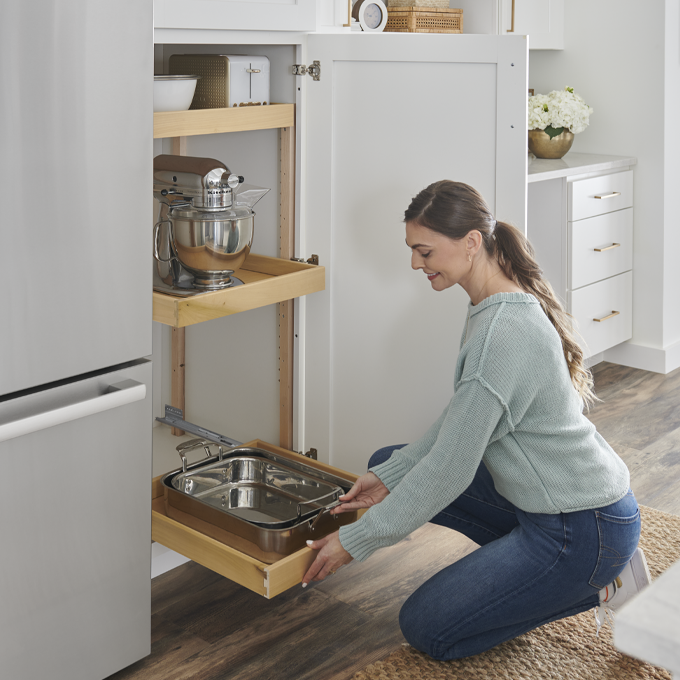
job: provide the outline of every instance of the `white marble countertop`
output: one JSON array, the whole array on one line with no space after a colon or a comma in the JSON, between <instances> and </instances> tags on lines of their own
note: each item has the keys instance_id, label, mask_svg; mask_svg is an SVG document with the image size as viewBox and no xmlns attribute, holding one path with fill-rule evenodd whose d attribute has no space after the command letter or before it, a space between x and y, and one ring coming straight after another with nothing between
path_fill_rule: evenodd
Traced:
<instances>
[{"instance_id":1,"label":"white marble countertop","mask_svg":"<svg viewBox=\"0 0 680 680\"><path fill-rule=\"evenodd\" d=\"M564 177L571 177L594 172L599 172L629 167L637 163L637 159L633 157L569 152L561 159L530 159L527 179L528 183Z\"/></svg>"},{"instance_id":2,"label":"white marble countertop","mask_svg":"<svg viewBox=\"0 0 680 680\"><path fill-rule=\"evenodd\" d=\"M615 646L622 652L657 666L660 666L672 672L674 678L680 678L680 560L672 566L649 586L615 614L614 637Z\"/></svg>"}]
</instances>

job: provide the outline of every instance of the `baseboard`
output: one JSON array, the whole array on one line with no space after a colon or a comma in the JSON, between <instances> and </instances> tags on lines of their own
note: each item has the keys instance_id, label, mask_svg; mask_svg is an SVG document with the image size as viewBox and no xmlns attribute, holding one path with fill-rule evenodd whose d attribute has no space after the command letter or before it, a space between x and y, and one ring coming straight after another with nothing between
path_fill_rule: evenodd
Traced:
<instances>
[{"instance_id":1,"label":"baseboard","mask_svg":"<svg viewBox=\"0 0 680 680\"><path fill-rule=\"evenodd\" d=\"M154 542L151 547L152 548L151 571L151 578L154 578L175 568L191 560L173 551L166 547Z\"/></svg>"},{"instance_id":2,"label":"baseboard","mask_svg":"<svg viewBox=\"0 0 680 680\"><path fill-rule=\"evenodd\" d=\"M584 359L584 363L587 368L591 369L598 364L604 361L604 357L603 353L598 353L598 354L588 357Z\"/></svg>"},{"instance_id":3,"label":"baseboard","mask_svg":"<svg viewBox=\"0 0 680 680\"><path fill-rule=\"evenodd\" d=\"M604 360L610 362L657 373L666 374L680 367L680 341L664 348L655 348L635 344L629 341L607 350L603 353Z\"/></svg>"}]
</instances>

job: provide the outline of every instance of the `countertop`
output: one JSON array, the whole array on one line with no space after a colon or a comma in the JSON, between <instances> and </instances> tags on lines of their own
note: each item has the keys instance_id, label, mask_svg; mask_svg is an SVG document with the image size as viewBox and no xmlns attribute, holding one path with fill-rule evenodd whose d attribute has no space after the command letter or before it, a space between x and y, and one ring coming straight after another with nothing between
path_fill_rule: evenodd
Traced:
<instances>
[{"instance_id":1,"label":"countertop","mask_svg":"<svg viewBox=\"0 0 680 680\"><path fill-rule=\"evenodd\" d=\"M674 678L680 678L680 561L675 563L649 586L615 614L614 641L617 648L623 652L647 662L671 670Z\"/></svg>"},{"instance_id":2,"label":"countertop","mask_svg":"<svg viewBox=\"0 0 680 680\"><path fill-rule=\"evenodd\" d=\"M604 172L629 167L637 163L637 159L633 157L569 152L561 159L530 159L527 179L528 183L566 177L570 177L597 172Z\"/></svg>"}]
</instances>

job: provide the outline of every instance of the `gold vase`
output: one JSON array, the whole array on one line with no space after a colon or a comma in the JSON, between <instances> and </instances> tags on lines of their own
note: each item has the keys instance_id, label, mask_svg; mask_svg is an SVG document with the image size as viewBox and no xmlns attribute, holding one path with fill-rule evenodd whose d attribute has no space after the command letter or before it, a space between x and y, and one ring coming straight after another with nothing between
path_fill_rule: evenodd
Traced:
<instances>
[{"instance_id":1,"label":"gold vase","mask_svg":"<svg viewBox=\"0 0 680 680\"><path fill-rule=\"evenodd\" d=\"M544 130L536 129L528 131L528 145L529 149L537 158L550 159L558 159L563 157L570 149L574 140L574 134L565 129L563 132L551 139Z\"/></svg>"}]
</instances>

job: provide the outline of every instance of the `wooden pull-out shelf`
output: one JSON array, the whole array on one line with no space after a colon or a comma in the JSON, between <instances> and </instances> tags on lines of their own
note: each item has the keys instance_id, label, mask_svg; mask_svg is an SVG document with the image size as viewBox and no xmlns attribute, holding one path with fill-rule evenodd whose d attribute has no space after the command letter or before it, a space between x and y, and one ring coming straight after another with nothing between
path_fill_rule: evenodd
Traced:
<instances>
[{"instance_id":1,"label":"wooden pull-out shelf","mask_svg":"<svg viewBox=\"0 0 680 680\"><path fill-rule=\"evenodd\" d=\"M295 104L273 104L272 105L215 109L206 109L171 112L154 112L154 138L168 138L210 134L243 131L293 127L295 123Z\"/></svg>"},{"instance_id":2,"label":"wooden pull-out shelf","mask_svg":"<svg viewBox=\"0 0 680 680\"><path fill-rule=\"evenodd\" d=\"M181 298L153 291L153 320L174 327L182 327L291 299L325 289L325 267L259 255L250 253L242 268L233 275L243 281L244 284L218 291L202 293L194 296Z\"/></svg>"},{"instance_id":3,"label":"wooden pull-out shelf","mask_svg":"<svg viewBox=\"0 0 680 680\"><path fill-rule=\"evenodd\" d=\"M167 516L164 505L163 489L159 476L152 481L152 539L174 551L269 599L300 583L304 575L316 556L316 552L306 547L272 564L267 564L245 554ZM256 439L243 445L270 451L294 460L300 460L300 455ZM358 476L337 469L317 461L304 459L309 466L354 481Z\"/></svg>"}]
</instances>

